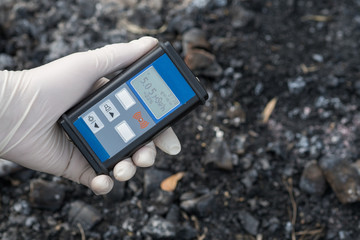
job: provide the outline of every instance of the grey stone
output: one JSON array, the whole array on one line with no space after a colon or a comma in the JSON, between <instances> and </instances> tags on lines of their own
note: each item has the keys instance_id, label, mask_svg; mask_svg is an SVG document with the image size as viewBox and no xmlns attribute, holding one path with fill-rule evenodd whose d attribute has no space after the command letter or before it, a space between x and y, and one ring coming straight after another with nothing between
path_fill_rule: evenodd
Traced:
<instances>
[{"instance_id":1,"label":"grey stone","mask_svg":"<svg viewBox=\"0 0 360 240\"><path fill-rule=\"evenodd\" d=\"M215 199L213 195L214 194L209 193L196 198L183 201L180 203L180 207L184 210L188 212L193 213L201 217L205 217L209 215L211 212L215 204Z\"/></svg>"},{"instance_id":2,"label":"grey stone","mask_svg":"<svg viewBox=\"0 0 360 240\"><path fill-rule=\"evenodd\" d=\"M322 63L324 60L323 56L320 54L313 54L312 56L313 60L315 60L317 62Z\"/></svg>"},{"instance_id":3,"label":"grey stone","mask_svg":"<svg viewBox=\"0 0 360 240\"><path fill-rule=\"evenodd\" d=\"M7 69L12 69L16 66L15 62L11 56L3 53L0 53L0 70Z\"/></svg>"},{"instance_id":4,"label":"grey stone","mask_svg":"<svg viewBox=\"0 0 360 240\"><path fill-rule=\"evenodd\" d=\"M305 79L304 81L303 77L300 76L293 80L289 80L288 83L288 88L290 92L290 93L297 94L298 94L305 88L306 84Z\"/></svg>"},{"instance_id":5,"label":"grey stone","mask_svg":"<svg viewBox=\"0 0 360 240\"><path fill-rule=\"evenodd\" d=\"M242 135L238 135L234 136L231 142L231 150L235 152L235 153L240 155L245 153L246 146L247 140L247 135L243 134Z\"/></svg>"},{"instance_id":6,"label":"grey stone","mask_svg":"<svg viewBox=\"0 0 360 240\"><path fill-rule=\"evenodd\" d=\"M96 2L93 0L78 0L79 8L80 11L79 12L81 17L84 18L89 18L93 16L95 12L96 8Z\"/></svg>"},{"instance_id":7,"label":"grey stone","mask_svg":"<svg viewBox=\"0 0 360 240\"><path fill-rule=\"evenodd\" d=\"M250 22L254 21L255 15L252 11L246 9L240 6L235 6L231 8L231 11L232 19L231 23L234 28L241 28L247 26Z\"/></svg>"},{"instance_id":8,"label":"grey stone","mask_svg":"<svg viewBox=\"0 0 360 240\"><path fill-rule=\"evenodd\" d=\"M171 222L157 215L156 215L152 217L151 217L145 226L143 227L142 232L144 235L148 235L156 239L170 238L174 238L176 235L176 230L175 225Z\"/></svg>"},{"instance_id":9,"label":"grey stone","mask_svg":"<svg viewBox=\"0 0 360 240\"><path fill-rule=\"evenodd\" d=\"M300 188L305 192L312 194L321 196L325 191L326 189L326 181L321 169L320 168L315 160L307 163L303 171L300 181Z\"/></svg>"},{"instance_id":10,"label":"grey stone","mask_svg":"<svg viewBox=\"0 0 360 240\"><path fill-rule=\"evenodd\" d=\"M214 166L213 167L225 170L233 170L232 155L229 148L227 143L223 139L222 137L215 137L212 141L207 152L203 161L205 165L211 164Z\"/></svg>"},{"instance_id":11,"label":"grey stone","mask_svg":"<svg viewBox=\"0 0 360 240\"><path fill-rule=\"evenodd\" d=\"M238 217L244 229L249 233L253 235L257 235L258 231L258 228L260 223L253 215L248 212L244 210L241 210L238 215Z\"/></svg>"}]
</instances>

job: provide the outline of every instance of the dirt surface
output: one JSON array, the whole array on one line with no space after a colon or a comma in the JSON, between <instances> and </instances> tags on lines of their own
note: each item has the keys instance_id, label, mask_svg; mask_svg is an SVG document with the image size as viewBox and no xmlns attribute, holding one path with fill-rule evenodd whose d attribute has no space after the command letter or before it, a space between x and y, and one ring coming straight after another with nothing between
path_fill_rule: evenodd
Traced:
<instances>
[{"instance_id":1,"label":"dirt surface","mask_svg":"<svg viewBox=\"0 0 360 240\"><path fill-rule=\"evenodd\" d=\"M95 48L112 42L125 42L143 35L153 35L162 41L169 40L184 58L190 54L184 52L184 35L199 40L191 30L202 31L209 46L198 48L213 58L209 67L194 69L208 90L210 97L208 102L174 127L182 143L182 151L177 157L159 153L154 168L139 170L134 178L126 183L118 183L113 192L107 196L96 196L84 187L66 180L29 170L25 170L0 178L0 239L242 239L360 239L359 202L342 204L333 189L333 184L327 175L308 187L301 183L304 168L309 161L319 162L329 155L351 164L359 158L360 114L359 110L360 84L359 42L360 36L360 1L309 1L303 0L271 1L202 0L176 1L115 0L39 1L1 0L0 5L0 68L18 70L35 67L73 52ZM178 172L185 173L173 192L161 191L160 182L167 177Z\"/></svg>"}]
</instances>

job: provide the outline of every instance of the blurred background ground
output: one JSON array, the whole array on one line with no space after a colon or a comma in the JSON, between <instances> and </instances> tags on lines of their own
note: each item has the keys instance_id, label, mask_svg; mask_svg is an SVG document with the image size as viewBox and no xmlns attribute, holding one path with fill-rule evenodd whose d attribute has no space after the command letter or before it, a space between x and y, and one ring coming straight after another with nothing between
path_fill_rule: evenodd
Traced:
<instances>
[{"instance_id":1,"label":"blurred background ground","mask_svg":"<svg viewBox=\"0 0 360 240\"><path fill-rule=\"evenodd\" d=\"M358 172L360 116L359 110L360 84L359 42L360 36L360 1L326 1L292 0L279 1L193 0L176 1L124 0L29 1L23 0L0 0L0 69L19 70L38 66L73 52L96 48L110 43L125 42L147 35L155 36L161 41L170 41L205 85L210 95L209 102L174 127L183 145L183 151L177 156L169 156L159 152L155 167L139 170L133 179L125 183L118 183L108 196L96 196L84 187L66 180L29 170L5 169L0 180L0 239L255 239L359 239L360 221L358 216L360 195L360 177ZM177 173L182 175L174 191L166 192L159 185L164 179Z\"/></svg>"}]
</instances>

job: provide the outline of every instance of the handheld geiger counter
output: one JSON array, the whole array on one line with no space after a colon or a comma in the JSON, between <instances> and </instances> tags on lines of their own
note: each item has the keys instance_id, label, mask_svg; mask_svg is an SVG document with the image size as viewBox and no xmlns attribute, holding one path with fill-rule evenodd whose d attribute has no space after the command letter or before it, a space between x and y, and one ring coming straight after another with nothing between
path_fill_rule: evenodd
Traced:
<instances>
[{"instance_id":1,"label":"handheld geiger counter","mask_svg":"<svg viewBox=\"0 0 360 240\"><path fill-rule=\"evenodd\" d=\"M109 174L109 170L118 162L127 157L131 156L136 150L150 141L165 129L173 124L200 104L204 103L208 97L207 92L189 69L170 43L160 43L153 49L109 82L60 117L59 123L93 168L97 174Z\"/></svg>"}]
</instances>

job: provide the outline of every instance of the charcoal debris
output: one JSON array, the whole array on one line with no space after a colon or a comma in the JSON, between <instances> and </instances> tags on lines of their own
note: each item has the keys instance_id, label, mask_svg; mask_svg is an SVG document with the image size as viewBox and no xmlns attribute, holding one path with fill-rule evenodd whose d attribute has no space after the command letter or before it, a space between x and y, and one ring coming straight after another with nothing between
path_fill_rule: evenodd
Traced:
<instances>
[{"instance_id":1,"label":"charcoal debris","mask_svg":"<svg viewBox=\"0 0 360 240\"><path fill-rule=\"evenodd\" d=\"M206 154L203 161L205 165L209 165L210 164L219 169L228 170L233 170L232 154L228 145L223 139L222 137L215 137L212 141Z\"/></svg>"},{"instance_id":2,"label":"charcoal debris","mask_svg":"<svg viewBox=\"0 0 360 240\"><path fill-rule=\"evenodd\" d=\"M83 229L88 230L95 226L102 218L102 216L98 209L95 209L93 206L89 205L82 201L75 201L70 204L70 207L68 215L69 219L73 226L77 227L77 224L80 224Z\"/></svg>"},{"instance_id":3,"label":"charcoal debris","mask_svg":"<svg viewBox=\"0 0 360 240\"><path fill-rule=\"evenodd\" d=\"M194 198L182 201L179 206L184 210L190 213L193 213L201 217L205 217L209 215L214 207L215 207L215 196L211 193L207 194L205 194L201 196Z\"/></svg>"},{"instance_id":4,"label":"charcoal debris","mask_svg":"<svg viewBox=\"0 0 360 240\"><path fill-rule=\"evenodd\" d=\"M40 179L36 179L31 181L30 186L30 191L29 196L31 204L35 207L49 210L53 210L53 211L58 209L62 206L65 196L65 192L64 188L61 184L54 182L47 181Z\"/></svg>"}]
</instances>

